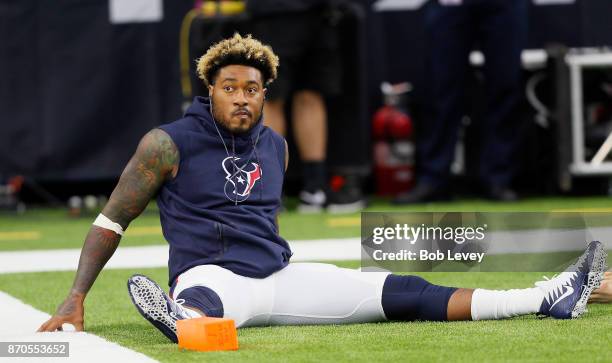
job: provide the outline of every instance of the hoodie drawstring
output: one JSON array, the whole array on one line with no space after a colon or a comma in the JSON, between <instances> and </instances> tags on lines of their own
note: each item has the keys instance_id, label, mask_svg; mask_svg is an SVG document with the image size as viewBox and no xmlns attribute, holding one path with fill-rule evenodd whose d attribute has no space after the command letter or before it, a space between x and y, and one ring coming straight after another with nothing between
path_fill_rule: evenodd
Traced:
<instances>
[{"instance_id":1,"label":"hoodie drawstring","mask_svg":"<svg viewBox=\"0 0 612 363\"><path fill-rule=\"evenodd\" d=\"M232 167L232 172L229 178L234 186L234 199L227 197L237 205L238 203L238 194L236 191L236 187L233 179L248 166L254 154L259 168L261 184L260 186L259 199L263 200L263 189L264 185L263 180L263 168L257 150L257 146L262 130L260 127L254 142L251 136L249 139L253 148L246 162L242 167L238 167L235 162L236 158L236 153L235 138L233 134L230 134L232 139L231 155L223 137L214 119L213 118L212 122L223 145L227 156L231 159Z\"/></svg>"},{"instance_id":2,"label":"hoodie drawstring","mask_svg":"<svg viewBox=\"0 0 612 363\"><path fill-rule=\"evenodd\" d=\"M259 138L259 133L254 143L252 139L251 140L256 159L259 166L260 174L260 188L259 197L260 201L263 200L264 179L263 174L263 164L259 158L259 157L256 145Z\"/></svg>"}]
</instances>

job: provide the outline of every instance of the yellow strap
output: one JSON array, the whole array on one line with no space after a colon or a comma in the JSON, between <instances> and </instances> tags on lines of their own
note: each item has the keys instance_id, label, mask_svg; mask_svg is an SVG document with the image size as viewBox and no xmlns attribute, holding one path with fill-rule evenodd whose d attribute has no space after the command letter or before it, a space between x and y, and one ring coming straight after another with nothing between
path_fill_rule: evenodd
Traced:
<instances>
[{"instance_id":1,"label":"yellow strap","mask_svg":"<svg viewBox=\"0 0 612 363\"><path fill-rule=\"evenodd\" d=\"M193 20L200 16L205 17L212 17L218 14L226 16L231 15L236 15L242 13L246 10L246 5L245 1L240 0L236 1L205 1L199 8L195 8L189 11L185 16L181 25L179 44L180 76L181 80L181 88L184 99L190 100L193 96L193 93L190 76L190 67L192 63L189 57L189 40L191 27Z\"/></svg>"}]
</instances>

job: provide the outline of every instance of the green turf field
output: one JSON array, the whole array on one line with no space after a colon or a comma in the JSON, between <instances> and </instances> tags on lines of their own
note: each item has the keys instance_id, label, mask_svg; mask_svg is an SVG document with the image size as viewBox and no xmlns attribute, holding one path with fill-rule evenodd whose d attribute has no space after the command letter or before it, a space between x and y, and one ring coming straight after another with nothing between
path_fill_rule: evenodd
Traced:
<instances>
[{"instance_id":1,"label":"green turf field","mask_svg":"<svg viewBox=\"0 0 612 363\"><path fill-rule=\"evenodd\" d=\"M389 323L337 326L277 327L240 329L239 334L240 349L236 352L204 353L181 351L138 314L127 293L126 280L133 273L144 273L164 285L167 280L167 269L152 269L104 270L86 300L86 330L163 362L220 361L394 361L398 362L417 361L612 361L612 305L592 305L581 319L566 321L538 318L531 316L501 321L438 323ZM67 248L79 248L95 215L69 219L65 210L31 210L22 216L0 214L0 251ZM553 199L532 199L510 204L492 203L475 200L431 204L405 208L394 207L382 202L375 203L368 211L534 211L571 210L610 211L610 198L557 198ZM52 313L66 295L75 272L0 274L0 289L45 312ZM288 240L325 238L358 237L360 232L359 215L300 215L287 211L280 218L281 232ZM541 273L478 273L436 272L419 274L433 283L460 287L509 288L531 287L534 281L541 279ZM130 226L121 244L133 246L164 243L156 210L153 206ZM359 267L358 261L336 263L346 267Z\"/></svg>"},{"instance_id":2,"label":"green turf field","mask_svg":"<svg viewBox=\"0 0 612 363\"><path fill-rule=\"evenodd\" d=\"M138 314L128 295L125 282L130 275L136 272L143 273L161 282L167 279L167 270L161 269L109 270L103 272L86 300L86 330L145 354L162 362L234 361L343 361L405 362L414 361L589 361L610 361L612 354L612 305L592 305L581 319L567 321L538 318L531 316L501 321L438 323L421 322L365 324L361 325L247 328L239 330L240 349L234 352L204 353L181 351ZM52 313L70 287L73 272L0 275L0 288L41 310ZM421 275L433 283L456 286L498 288L528 287L542 276L536 273L426 273ZM343 267L357 267L358 263L342 262Z\"/></svg>"}]
</instances>

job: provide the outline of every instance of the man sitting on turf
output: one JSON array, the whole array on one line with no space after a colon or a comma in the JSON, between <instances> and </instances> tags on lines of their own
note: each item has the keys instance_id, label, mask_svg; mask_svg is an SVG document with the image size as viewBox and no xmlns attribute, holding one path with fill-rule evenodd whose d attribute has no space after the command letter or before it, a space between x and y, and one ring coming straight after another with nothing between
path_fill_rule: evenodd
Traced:
<instances>
[{"instance_id":1,"label":"man sitting on turf","mask_svg":"<svg viewBox=\"0 0 612 363\"><path fill-rule=\"evenodd\" d=\"M429 320L433 321L497 319L533 313L560 318L575 318L583 313L591 291L599 286L605 263L605 253L600 242L591 242L586 251L569 269L550 280L538 282L534 288L500 291L436 286L417 276L402 276L381 272L361 272L320 263L289 263L292 253L286 241L279 236L276 215L280 207L283 178L288 161L287 145L284 139L262 124L262 111L267 85L276 78L278 59L271 48L250 37L236 35L211 47L198 61L198 74L208 87L210 98L197 97L182 119L159 127L146 134L123 172L110 200L93 224L84 243L74 284L68 296L51 318L40 327L39 331L58 331L64 323L74 324L77 330L83 330L84 316L83 301L99 273L118 246L122 233L156 194L164 236L170 245L169 256L170 297L153 281L142 275L135 275L128 280L129 293L139 312L171 340L176 342L176 320L202 316L233 318L238 327L265 325L359 323L392 320Z\"/></svg>"}]
</instances>

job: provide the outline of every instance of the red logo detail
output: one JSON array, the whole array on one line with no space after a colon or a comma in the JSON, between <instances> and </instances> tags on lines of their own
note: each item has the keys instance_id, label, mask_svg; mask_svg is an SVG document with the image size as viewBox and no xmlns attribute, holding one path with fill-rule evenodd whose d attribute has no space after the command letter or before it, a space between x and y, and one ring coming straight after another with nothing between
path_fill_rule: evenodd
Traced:
<instances>
[{"instance_id":1,"label":"red logo detail","mask_svg":"<svg viewBox=\"0 0 612 363\"><path fill-rule=\"evenodd\" d=\"M244 193L249 194L255 183L255 182L261 178L261 171L260 166L255 163L251 163L254 167L254 169L250 171L246 171L247 175L247 183L248 181L247 187Z\"/></svg>"}]
</instances>

